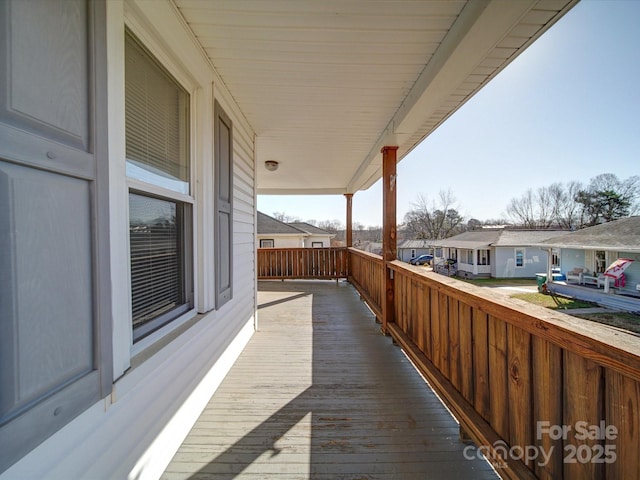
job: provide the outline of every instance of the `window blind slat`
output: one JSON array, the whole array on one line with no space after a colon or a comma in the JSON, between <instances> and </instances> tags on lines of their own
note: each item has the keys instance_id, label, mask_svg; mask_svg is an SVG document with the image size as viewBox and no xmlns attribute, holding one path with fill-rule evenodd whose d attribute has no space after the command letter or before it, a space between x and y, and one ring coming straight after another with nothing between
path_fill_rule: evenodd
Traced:
<instances>
[{"instance_id":1,"label":"window blind slat","mask_svg":"<svg viewBox=\"0 0 640 480\"><path fill-rule=\"evenodd\" d=\"M131 221L130 234L131 287L133 326L135 327L145 323L177 306L185 303L185 299L182 272L182 259L179 232L176 226L179 203L147 197L130 193L130 215Z\"/></svg>"},{"instance_id":2,"label":"window blind slat","mask_svg":"<svg viewBox=\"0 0 640 480\"><path fill-rule=\"evenodd\" d=\"M126 154L128 158L157 169L169 175L185 182L189 181L187 128L185 108L188 103L188 95L162 67L155 62L133 37L127 34L125 50L126 57L125 94L126 113L125 117L126 139Z\"/></svg>"}]
</instances>

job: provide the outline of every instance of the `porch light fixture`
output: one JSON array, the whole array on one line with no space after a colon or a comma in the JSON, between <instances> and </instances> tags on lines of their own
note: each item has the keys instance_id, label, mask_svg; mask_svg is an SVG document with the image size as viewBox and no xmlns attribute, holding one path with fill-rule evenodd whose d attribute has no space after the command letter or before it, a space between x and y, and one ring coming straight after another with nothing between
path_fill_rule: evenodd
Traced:
<instances>
[{"instance_id":1,"label":"porch light fixture","mask_svg":"<svg viewBox=\"0 0 640 480\"><path fill-rule=\"evenodd\" d=\"M273 160L266 160L264 164L266 169L269 171L274 171L278 169L279 164L277 161Z\"/></svg>"}]
</instances>

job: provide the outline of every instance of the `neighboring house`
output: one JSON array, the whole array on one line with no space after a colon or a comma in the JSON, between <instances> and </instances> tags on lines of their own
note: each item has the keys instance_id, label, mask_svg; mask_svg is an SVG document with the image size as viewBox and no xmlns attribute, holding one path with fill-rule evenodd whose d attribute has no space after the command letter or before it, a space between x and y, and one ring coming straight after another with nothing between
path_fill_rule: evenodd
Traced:
<instances>
[{"instance_id":1,"label":"neighboring house","mask_svg":"<svg viewBox=\"0 0 640 480\"><path fill-rule=\"evenodd\" d=\"M304 239L304 248L325 248L331 246L331 242L335 235L327 231L305 222L291 222L290 225L304 232L306 236Z\"/></svg>"},{"instance_id":2,"label":"neighboring house","mask_svg":"<svg viewBox=\"0 0 640 480\"><path fill-rule=\"evenodd\" d=\"M189 0L0 0L0 274L0 479L157 479L256 330L257 317L257 195L357 194L382 179L381 152L398 162L576 4L571 0L547 2L462 1L454 2L380 2L285 2L268 0L241 2L193 2Z\"/></svg>"},{"instance_id":3,"label":"neighboring house","mask_svg":"<svg viewBox=\"0 0 640 480\"><path fill-rule=\"evenodd\" d=\"M434 240L406 240L397 246L398 259L405 262L409 262L411 260L424 254L434 254Z\"/></svg>"},{"instance_id":4,"label":"neighboring house","mask_svg":"<svg viewBox=\"0 0 640 480\"><path fill-rule=\"evenodd\" d=\"M574 280L570 273L579 271L581 275L575 277L575 283L586 285L591 284L604 290L604 280L602 275L613 262L620 258L625 258L633 260L624 272L624 285L619 282L615 292L636 296L640 296L640 216L633 216L571 232L561 236L549 238L540 243L541 248L554 248L559 250L560 267L563 274L570 274L569 280ZM613 279L609 283L611 287L615 287Z\"/></svg>"},{"instance_id":5,"label":"neighboring house","mask_svg":"<svg viewBox=\"0 0 640 480\"><path fill-rule=\"evenodd\" d=\"M372 253L378 255L382 254L383 245L381 242L363 241L354 242L354 248L361 250L368 253Z\"/></svg>"},{"instance_id":6,"label":"neighboring house","mask_svg":"<svg viewBox=\"0 0 640 480\"><path fill-rule=\"evenodd\" d=\"M297 222L285 223L258 211L257 216L257 241L259 248L322 248L331 246L331 240L335 235L305 222Z\"/></svg>"},{"instance_id":7,"label":"neighboring house","mask_svg":"<svg viewBox=\"0 0 640 480\"><path fill-rule=\"evenodd\" d=\"M558 236L562 232L557 230L528 230L484 229L470 231L445 239L435 241L434 270L438 271L438 265L443 265L448 260L456 260L457 275L470 278L481 277L508 278L535 278L537 273L546 272L548 264L548 252L544 248L532 246L553 236Z\"/></svg>"},{"instance_id":8,"label":"neighboring house","mask_svg":"<svg viewBox=\"0 0 640 480\"><path fill-rule=\"evenodd\" d=\"M260 212L257 212L257 243L259 248L300 248L304 247L305 236L304 232L290 225Z\"/></svg>"}]
</instances>

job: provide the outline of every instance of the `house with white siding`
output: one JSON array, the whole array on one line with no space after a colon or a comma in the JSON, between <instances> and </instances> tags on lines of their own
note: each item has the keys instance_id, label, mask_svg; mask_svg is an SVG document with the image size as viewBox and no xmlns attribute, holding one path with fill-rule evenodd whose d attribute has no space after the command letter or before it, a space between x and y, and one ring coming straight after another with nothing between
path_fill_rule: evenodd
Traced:
<instances>
[{"instance_id":1,"label":"house with white siding","mask_svg":"<svg viewBox=\"0 0 640 480\"><path fill-rule=\"evenodd\" d=\"M398 259L402 261L407 262L424 254L434 254L434 240L406 240L398 245Z\"/></svg>"},{"instance_id":2,"label":"house with white siding","mask_svg":"<svg viewBox=\"0 0 640 480\"><path fill-rule=\"evenodd\" d=\"M377 182L383 175L383 158L399 161L576 4L574 0L536 1L378 2L133 0L4 0L0 8L0 286L0 479L157 479L256 330L258 322L256 275L258 194L344 194L348 199Z\"/></svg>"},{"instance_id":3,"label":"house with white siding","mask_svg":"<svg viewBox=\"0 0 640 480\"><path fill-rule=\"evenodd\" d=\"M595 291L616 295L621 299L625 297L633 300L633 303L621 304L617 305L631 311L640 311L640 249L640 216L631 216L574 231L561 236L549 238L541 242L539 247L559 250L559 267L566 279L565 285L557 285L556 290L587 300L603 303L612 302ZM608 268L619 259L631 260L625 267L621 281L616 282L614 278L604 275Z\"/></svg>"},{"instance_id":4,"label":"house with white siding","mask_svg":"<svg viewBox=\"0 0 640 480\"><path fill-rule=\"evenodd\" d=\"M331 239L336 236L307 222L282 222L261 212L257 212L257 240L259 248L326 248L331 246Z\"/></svg>"},{"instance_id":5,"label":"house with white siding","mask_svg":"<svg viewBox=\"0 0 640 480\"><path fill-rule=\"evenodd\" d=\"M439 271L438 265L443 265L449 260L456 260L456 275L469 278L483 277L504 278L536 278L536 273L547 272L548 254L546 249L534 245L544 240L567 232L555 230L482 229L470 231L448 238L435 241L434 270Z\"/></svg>"},{"instance_id":6,"label":"house with white siding","mask_svg":"<svg viewBox=\"0 0 640 480\"><path fill-rule=\"evenodd\" d=\"M259 248L304 248L305 233L295 227L260 212L257 212L257 242Z\"/></svg>"},{"instance_id":7,"label":"house with white siding","mask_svg":"<svg viewBox=\"0 0 640 480\"><path fill-rule=\"evenodd\" d=\"M329 232L314 225L304 222L291 222L290 225L300 230L305 233L304 242L304 248L326 248L331 246L331 241L336 235Z\"/></svg>"}]
</instances>

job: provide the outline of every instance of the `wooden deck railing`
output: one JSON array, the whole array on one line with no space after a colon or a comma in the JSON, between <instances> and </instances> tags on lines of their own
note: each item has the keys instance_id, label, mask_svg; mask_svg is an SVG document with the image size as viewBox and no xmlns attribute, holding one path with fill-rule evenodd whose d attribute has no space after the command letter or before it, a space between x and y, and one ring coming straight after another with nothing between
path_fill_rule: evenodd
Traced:
<instances>
[{"instance_id":1,"label":"wooden deck railing","mask_svg":"<svg viewBox=\"0 0 640 480\"><path fill-rule=\"evenodd\" d=\"M258 279L329 279L346 278L348 274L348 250L344 248L271 248L257 249L257 265Z\"/></svg>"},{"instance_id":2,"label":"wooden deck railing","mask_svg":"<svg viewBox=\"0 0 640 480\"><path fill-rule=\"evenodd\" d=\"M395 279L395 303L396 323L388 326L391 333L420 367L474 439L489 448L500 473L506 478L591 479L599 478L616 479L640 478L640 339L634 335L494 294L487 290L456 280L410 268L399 261L389 264Z\"/></svg>"},{"instance_id":3,"label":"wooden deck railing","mask_svg":"<svg viewBox=\"0 0 640 480\"><path fill-rule=\"evenodd\" d=\"M382 257L352 248L349 251L349 280L356 288L362 297L367 303L378 319L382 319L382 307L384 287L384 263Z\"/></svg>"},{"instance_id":4,"label":"wooden deck railing","mask_svg":"<svg viewBox=\"0 0 640 480\"><path fill-rule=\"evenodd\" d=\"M388 331L412 359L460 422L462 428L487 455L504 478L576 479L640 479L640 338L629 333L508 298L479 287L399 262L392 262L385 266L381 257L349 249L348 269L349 279L379 318L382 311L385 268L392 272L395 285L395 322L387 325ZM291 270L288 276L275 278L294 278L296 270ZM269 256L272 267L279 262Z\"/></svg>"}]
</instances>

